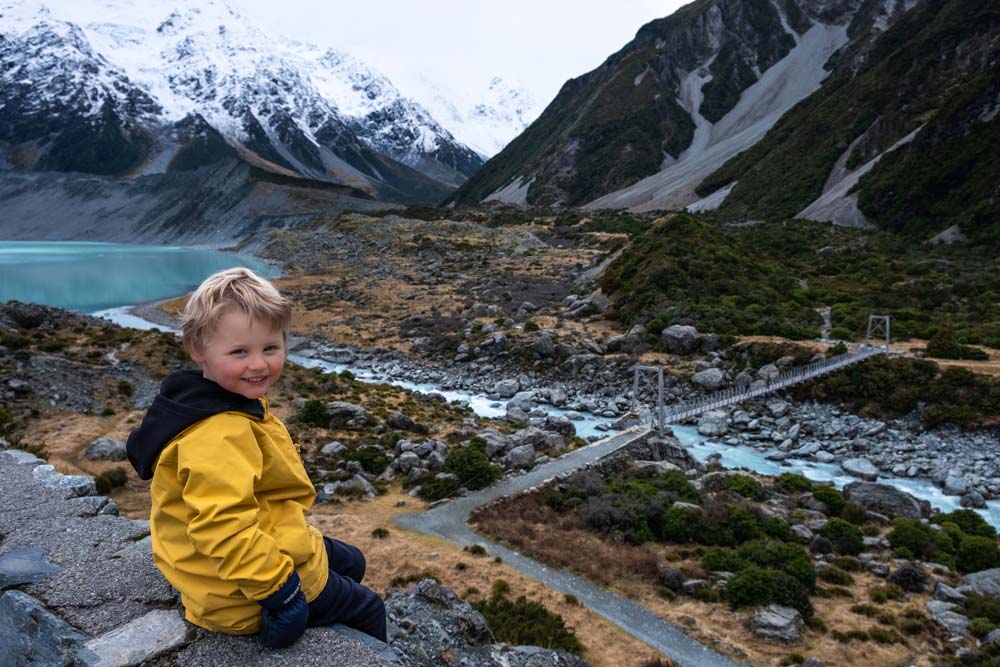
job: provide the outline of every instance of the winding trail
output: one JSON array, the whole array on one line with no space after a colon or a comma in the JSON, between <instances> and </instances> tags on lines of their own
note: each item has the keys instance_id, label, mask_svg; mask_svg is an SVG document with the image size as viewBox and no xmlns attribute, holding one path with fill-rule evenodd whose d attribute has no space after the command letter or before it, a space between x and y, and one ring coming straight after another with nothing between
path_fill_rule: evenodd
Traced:
<instances>
[{"instance_id":1,"label":"winding trail","mask_svg":"<svg viewBox=\"0 0 1000 667\"><path fill-rule=\"evenodd\" d=\"M620 448L634 442L649 432L646 428L634 427L572 452L519 476L509 478L494 486L448 501L425 512L399 515L395 519L402 526L447 540L461 546L482 544L488 547L491 554L500 556L506 564L560 592L573 594L586 606L684 667L736 667L740 664L689 637L682 629L626 598L608 591L578 576L545 565L474 533L467 524L472 511L496 499L522 492L600 460Z\"/></svg>"}]
</instances>

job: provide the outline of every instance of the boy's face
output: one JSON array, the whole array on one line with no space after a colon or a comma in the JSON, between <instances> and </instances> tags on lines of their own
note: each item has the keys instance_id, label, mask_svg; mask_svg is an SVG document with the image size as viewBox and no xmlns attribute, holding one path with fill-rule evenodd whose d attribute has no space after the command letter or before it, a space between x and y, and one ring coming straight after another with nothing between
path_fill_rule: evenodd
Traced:
<instances>
[{"instance_id":1,"label":"boy's face","mask_svg":"<svg viewBox=\"0 0 1000 667\"><path fill-rule=\"evenodd\" d=\"M285 359L285 345L282 331L272 330L268 322L256 319L238 310L230 310L220 318L210 339L199 349L192 350L192 359L202 367L204 377L215 382L228 391L239 394L249 399L261 398L275 384L281 372Z\"/></svg>"}]
</instances>

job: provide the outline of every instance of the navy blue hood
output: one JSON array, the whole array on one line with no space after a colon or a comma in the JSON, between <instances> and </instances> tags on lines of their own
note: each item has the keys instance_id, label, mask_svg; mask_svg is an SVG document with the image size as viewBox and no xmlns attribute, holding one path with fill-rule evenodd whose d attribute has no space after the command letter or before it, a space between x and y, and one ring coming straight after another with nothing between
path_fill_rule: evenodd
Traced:
<instances>
[{"instance_id":1,"label":"navy blue hood","mask_svg":"<svg viewBox=\"0 0 1000 667\"><path fill-rule=\"evenodd\" d=\"M252 417L263 418L265 414L262 402L226 390L213 381L205 379L200 371L187 370L171 373L161 384L160 393L156 396L139 427L131 432L126 447L129 461L142 479L148 480L152 478L156 461L164 448L174 437L195 423L219 413L233 411L245 413Z\"/></svg>"}]
</instances>

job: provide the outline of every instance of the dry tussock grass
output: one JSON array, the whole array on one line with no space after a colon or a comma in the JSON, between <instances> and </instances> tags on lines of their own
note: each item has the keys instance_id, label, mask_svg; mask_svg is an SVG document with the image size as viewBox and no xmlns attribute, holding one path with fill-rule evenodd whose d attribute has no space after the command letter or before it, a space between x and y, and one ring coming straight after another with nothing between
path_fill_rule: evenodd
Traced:
<instances>
[{"instance_id":1,"label":"dry tussock grass","mask_svg":"<svg viewBox=\"0 0 1000 667\"><path fill-rule=\"evenodd\" d=\"M644 584L655 584L658 574L657 565L660 559L656 549L650 545L633 546L613 543L609 538L598 535L584 528L576 512L560 514L545 506L540 493L522 494L500 504L490 506L474 513L470 520L477 530L541 561L576 572L604 586L609 586L618 581L638 580Z\"/></svg>"}]
</instances>

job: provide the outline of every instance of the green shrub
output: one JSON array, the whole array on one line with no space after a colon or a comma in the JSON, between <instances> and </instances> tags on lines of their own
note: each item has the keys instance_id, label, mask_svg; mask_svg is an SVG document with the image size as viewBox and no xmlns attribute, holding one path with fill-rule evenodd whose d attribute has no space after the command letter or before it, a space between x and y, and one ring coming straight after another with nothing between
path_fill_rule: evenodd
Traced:
<instances>
[{"instance_id":1,"label":"green shrub","mask_svg":"<svg viewBox=\"0 0 1000 667\"><path fill-rule=\"evenodd\" d=\"M700 541L704 544L714 546L735 546L756 538L761 534L761 526L755 514L746 508L736 505L728 504L720 508L714 508L705 512L702 518Z\"/></svg>"},{"instance_id":2,"label":"green shrub","mask_svg":"<svg viewBox=\"0 0 1000 667\"><path fill-rule=\"evenodd\" d=\"M956 567L963 573L975 572L1000 566L1000 551L997 547L996 540L976 535L971 535L963 538L959 544L955 557Z\"/></svg>"},{"instance_id":3,"label":"green shrub","mask_svg":"<svg viewBox=\"0 0 1000 667\"><path fill-rule=\"evenodd\" d=\"M988 360L988 355L980 349L960 344L951 334L941 331L929 340L925 352L926 356L937 358L946 359Z\"/></svg>"},{"instance_id":4,"label":"green shrub","mask_svg":"<svg viewBox=\"0 0 1000 667\"><path fill-rule=\"evenodd\" d=\"M872 588L869 593L870 599L879 604L883 604L890 600L902 600L905 594L902 588L894 584L887 584L885 585Z\"/></svg>"},{"instance_id":5,"label":"green shrub","mask_svg":"<svg viewBox=\"0 0 1000 667\"><path fill-rule=\"evenodd\" d=\"M364 446L345 452L342 457L344 460L353 461L360 463L365 472L374 475L379 475L383 473L388 466L388 461L382 448L377 446Z\"/></svg>"},{"instance_id":6,"label":"green shrub","mask_svg":"<svg viewBox=\"0 0 1000 667\"><path fill-rule=\"evenodd\" d=\"M834 345L827 349L826 354L827 357L831 357L846 354L848 351L846 344L841 340Z\"/></svg>"},{"instance_id":7,"label":"green shrub","mask_svg":"<svg viewBox=\"0 0 1000 667\"><path fill-rule=\"evenodd\" d=\"M573 630L567 628L564 619L558 614L551 612L538 602L530 601L522 596L513 601L506 597L506 592L499 593L495 582L492 597L488 600L479 600L472 602L472 606L485 617L497 640L514 645L529 645L565 651L578 655L583 654L584 648Z\"/></svg>"},{"instance_id":8,"label":"green shrub","mask_svg":"<svg viewBox=\"0 0 1000 667\"><path fill-rule=\"evenodd\" d=\"M931 519L933 523L939 524L945 527L948 523L956 525L962 532L971 535L978 535L986 537L994 538L998 535L996 529L985 520L979 513L969 509L959 509L948 513L943 513L936 515Z\"/></svg>"},{"instance_id":9,"label":"green shrub","mask_svg":"<svg viewBox=\"0 0 1000 667\"><path fill-rule=\"evenodd\" d=\"M970 629L973 636L980 638L984 637L998 626L992 622L988 618L978 617L971 619L971 625Z\"/></svg>"},{"instance_id":10,"label":"green shrub","mask_svg":"<svg viewBox=\"0 0 1000 667\"><path fill-rule=\"evenodd\" d=\"M385 528L376 528L371 531L371 536L376 539L385 539L389 537L389 531Z\"/></svg>"},{"instance_id":11,"label":"green shrub","mask_svg":"<svg viewBox=\"0 0 1000 667\"><path fill-rule=\"evenodd\" d=\"M964 605L964 614L969 618L983 617L995 624L1000 625L1000 601L988 597L970 594L966 598Z\"/></svg>"},{"instance_id":12,"label":"green shrub","mask_svg":"<svg viewBox=\"0 0 1000 667\"><path fill-rule=\"evenodd\" d=\"M837 585L848 586L854 584L854 579L851 574L834 566L830 566L822 569L818 573L818 577L824 581Z\"/></svg>"},{"instance_id":13,"label":"green shrub","mask_svg":"<svg viewBox=\"0 0 1000 667\"><path fill-rule=\"evenodd\" d=\"M127 473L124 467L115 467L95 476L94 480L97 493L101 495L107 495L112 489L120 487L126 484L127 480Z\"/></svg>"},{"instance_id":14,"label":"green shrub","mask_svg":"<svg viewBox=\"0 0 1000 667\"><path fill-rule=\"evenodd\" d=\"M428 570L421 571L404 575L399 575L391 579L389 585L390 588L399 588L408 584L415 583L426 579L430 579L436 582L440 583L439 578Z\"/></svg>"},{"instance_id":15,"label":"green shrub","mask_svg":"<svg viewBox=\"0 0 1000 667\"><path fill-rule=\"evenodd\" d=\"M763 569L756 566L750 566L737 573L727 581L725 595L733 609L748 606L764 606L774 603L795 608L806 618L811 617L813 609L806 590L797 579L785 573L774 570Z\"/></svg>"},{"instance_id":16,"label":"green shrub","mask_svg":"<svg viewBox=\"0 0 1000 667\"><path fill-rule=\"evenodd\" d=\"M683 544L698 541L702 534L702 511L690 508L671 506L663 515L661 522L660 534L665 541Z\"/></svg>"},{"instance_id":17,"label":"green shrub","mask_svg":"<svg viewBox=\"0 0 1000 667\"><path fill-rule=\"evenodd\" d=\"M747 475L740 474L736 474L729 478L727 489L746 498L753 499L761 499L763 496L763 490L760 484L754 478Z\"/></svg>"},{"instance_id":18,"label":"green shrub","mask_svg":"<svg viewBox=\"0 0 1000 667\"><path fill-rule=\"evenodd\" d=\"M707 570L714 572L729 572L734 573L740 571L751 564L739 554L736 549L725 547L710 547L705 552L701 560L701 565Z\"/></svg>"},{"instance_id":19,"label":"green shrub","mask_svg":"<svg viewBox=\"0 0 1000 667\"><path fill-rule=\"evenodd\" d=\"M871 640L881 644L890 644L901 640L901 639L896 632L878 627L868 628L868 635Z\"/></svg>"},{"instance_id":20,"label":"green shrub","mask_svg":"<svg viewBox=\"0 0 1000 667\"><path fill-rule=\"evenodd\" d=\"M928 560L941 550L948 554L954 549L951 540L944 531L938 532L917 520L907 519L898 522L887 537L890 544L898 557L905 557L900 554L900 549L907 549L912 556L924 560Z\"/></svg>"},{"instance_id":21,"label":"green shrub","mask_svg":"<svg viewBox=\"0 0 1000 667\"><path fill-rule=\"evenodd\" d=\"M457 447L449 451L445 459L445 470L458 478L460 484L471 490L477 490L485 487L502 477L502 472L498 467L491 464L485 454L485 444L471 442L467 447Z\"/></svg>"},{"instance_id":22,"label":"green shrub","mask_svg":"<svg viewBox=\"0 0 1000 667\"><path fill-rule=\"evenodd\" d=\"M831 515L836 516L840 515L847 503L841 492L832 487L821 485L814 485L812 492L814 497L826 505Z\"/></svg>"},{"instance_id":23,"label":"green shrub","mask_svg":"<svg viewBox=\"0 0 1000 667\"><path fill-rule=\"evenodd\" d=\"M787 492L791 492L802 493L811 491L813 488L813 483L803 476L795 473L785 472L777 478L776 483L780 488Z\"/></svg>"},{"instance_id":24,"label":"green shrub","mask_svg":"<svg viewBox=\"0 0 1000 667\"><path fill-rule=\"evenodd\" d=\"M453 496L456 493L461 489L460 483L453 477L447 476L438 478L434 473L429 472L425 472L416 480L419 487L418 496L424 500L432 502Z\"/></svg>"},{"instance_id":25,"label":"green shrub","mask_svg":"<svg viewBox=\"0 0 1000 667\"><path fill-rule=\"evenodd\" d=\"M297 416L299 422L312 426L324 428L330 425L330 419L324 403L317 399L309 399L305 403Z\"/></svg>"},{"instance_id":26,"label":"green shrub","mask_svg":"<svg viewBox=\"0 0 1000 667\"><path fill-rule=\"evenodd\" d=\"M831 564L847 572L863 572L865 568L861 561L856 558L847 556L840 556L835 558L831 562Z\"/></svg>"},{"instance_id":27,"label":"green shrub","mask_svg":"<svg viewBox=\"0 0 1000 667\"><path fill-rule=\"evenodd\" d=\"M863 551L863 535L858 527L839 518L832 518L817 531L820 535L830 540L837 554L855 556Z\"/></svg>"},{"instance_id":28,"label":"green shrub","mask_svg":"<svg viewBox=\"0 0 1000 667\"><path fill-rule=\"evenodd\" d=\"M523 328L524 332L534 332L539 330L540 326L535 322L531 320L529 320L524 323Z\"/></svg>"}]
</instances>

